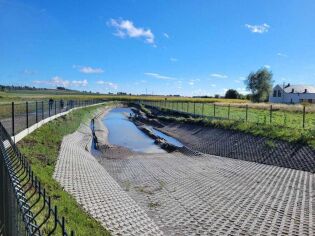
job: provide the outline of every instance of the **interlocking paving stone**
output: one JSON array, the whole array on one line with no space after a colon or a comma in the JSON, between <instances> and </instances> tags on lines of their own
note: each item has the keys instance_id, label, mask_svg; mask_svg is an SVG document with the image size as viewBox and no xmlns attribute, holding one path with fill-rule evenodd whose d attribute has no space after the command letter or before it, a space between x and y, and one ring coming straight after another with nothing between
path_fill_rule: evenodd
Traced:
<instances>
[{"instance_id":1,"label":"interlocking paving stone","mask_svg":"<svg viewBox=\"0 0 315 236\"><path fill-rule=\"evenodd\" d=\"M100 162L111 175L146 212L158 225L165 235L299 235L314 235L315 209L314 193L315 187L315 179L313 174L307 172L233 159L208 155L194 156L186 156L180 153L173 154L135 155L130 157L117 159L98 158Z\"/></svg>"},{"instance_id":2,"label":"interlocking paving stone","mask_svg":"<svg viewBox=\"0 0 315 236\"><path fill-rule=\"evenodd\" d=\"M93 217L101 222L104 227L110 230L113 235L163 235L155 223L149 218L145 212L117 183L98 162L85 148L91 144L91 137L89 128L82 126L79 131L64 137L61 147L59 156L55 170L54 177L64 188L68 192L74 196L78 203L82 205L85 210Z\"/></svg>"},{"instance_id":3,"label":"interlocking paving stone","mask_svg":"<svg viewBox=\"0 0 315 236\"><path fill-rule=\"evenodd\" d=\"M86 144L90 145L89 129L81 128L79 132L66 136L63 141L54 176L77 200L91 215L102 222L104 226L117 235L194 235L315 235L315 179L314 174L308 172L228 158L220 157L204 154L197 156L184 155L178 152L172 153L143 155L135 154L115 159L98 156L97 160L85 150Z\"/></svg>"}]
</instances>

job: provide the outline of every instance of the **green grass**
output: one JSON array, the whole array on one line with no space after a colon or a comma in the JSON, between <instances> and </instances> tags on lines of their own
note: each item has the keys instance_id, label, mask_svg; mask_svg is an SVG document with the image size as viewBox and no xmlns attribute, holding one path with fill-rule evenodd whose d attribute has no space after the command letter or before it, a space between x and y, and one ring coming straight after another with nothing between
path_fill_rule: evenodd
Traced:
<instances>
[{"instance_id":1,"label":"green grass","mask_svg":"<svg viewBox=\"0 0 315 236\"><path fill-rule=\"evenodd\" d=\"M270 105L262 104L260 106L255 104L232 104L230 105L222 103L207 103L177 102L163 103L145 102L148 104L172 110L186 112L198 115L202 115L206 116L232 120L237 121L246 121L246 106L248 106L247 111L247 123L265 124L263 125L269 124L275 126L280 126L299 129L303 127L303 107L299 105L292 106L286 105L279 106L273 104L271 117L270 114ZM306 106L305 125L304 129L315 129L315 111L313 105Z\"/></svg>"},{"instance_id":2,"label":"green grass","mask_svg":"<svg viewBox=\"0 0 315 236\"><path fill-rule=\"evenodd\" d=\"M258 123L244 122L244 120L231 120L215 118L194 118L190 116L184 117L178 114L165 113L165 115L160 115L156 117L162 120L181 123L185 123L198 124L203 126L207 126L226 129L240 131L246 133L252 134L256 136L260 136L278 140L282 140L294 143L299 143L304 145L308 145L315 148L315 129L305 129L297 127L290 127L286 128L272 124L268 123ZM150 110L141 106L142 111L146 113L147 115L152 116L152 114ZM272 142L268 142L266 145L272 146Z\"/></svg>"},{"instance_id":3,"label":"green grass","mask_svg":"<svg viewBox=\"0 0 315 236\"><path fill-rule=\"evenodd\" d=\"M26 137L17 144L19 148L29 161L34 172L34 173L39 179L43 187L47 190L48 195L52 196L52 201L53 205L57 205L60 216L64 216L66 220L66 227L75 231L76 235L110 235L108 231L103 228L101 224L87 214L75 200L71 195L64 191L57 181L52 178L59 151L63 136L72 133L77 130L80 124L90 118L99 106L93 107L78 109L43 126Z\"/></svg>"}]
</instances>

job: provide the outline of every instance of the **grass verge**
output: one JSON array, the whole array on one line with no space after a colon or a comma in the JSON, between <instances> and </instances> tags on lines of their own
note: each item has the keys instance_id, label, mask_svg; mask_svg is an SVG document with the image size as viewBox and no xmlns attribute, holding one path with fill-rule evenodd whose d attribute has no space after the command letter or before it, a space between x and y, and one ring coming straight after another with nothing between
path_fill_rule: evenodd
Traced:
<instances>
[{"instance_id":1,"label":"grass verge","mask_svg":"<svg viewBox=\"0 0 315 236\"><path fill-rule=\"evenodd\" d=\"M52 204L58 206L58 210L60 215L65 217L67 228L74 230L76 235L110 235L108 231L98 222L86 213L71 195L64 191L57 181L53 179L53 175L58 155L59 150L63 137L68 134L72 133L77 130L80 124L92 116L99 106L94 106L96 107L83 108L73 111L66 115L46 124L26 137L17 144L22 154L24 154L29 161L35 174L38 178L42 185L47 191L48 195L52 196Z\"/></svg>"},{"instance_id":2,"label":"grass verge","mask_svg":"<svg viewBox=\"0 0 315 236\"><path fill-rule=\"evenodd\" d=\"M150 109L141 106L141 110L145 113L150 117L155 117L161 120L172 122L183 123L196 124L204 126L226 129L232 130L239 131L257 136L267 137L271 139L287 141L291 143L296 143L306 145L308 145L314 149L315 149L315 130L313 129L292 128L277 126L270 124L247 123L241 120L241 121L217 119L200 118L188 117L181 116L179 113L175 112L170 113L164 112L160 115L154 115Z\"/></svg>"}]
</instances>

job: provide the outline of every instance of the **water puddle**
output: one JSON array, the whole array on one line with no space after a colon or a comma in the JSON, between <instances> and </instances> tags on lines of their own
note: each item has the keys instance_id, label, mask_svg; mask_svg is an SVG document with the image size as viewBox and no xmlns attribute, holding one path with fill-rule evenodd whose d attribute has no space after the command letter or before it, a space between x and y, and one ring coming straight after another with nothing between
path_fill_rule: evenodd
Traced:
<instances>
[{"instance_id":1,"label":"water puddle","mask_svg":"<svg viewBox=\"0 0 315 236\"><path fill-rule=\"evenodd\" d=\"M127 115L128 117L130 113L134 114L130 108L115 108L108 113L103 119L103 121L107 128L109 132L108 141L112 144L126 147L134 151L148 153L165 153L166 151L160 148L158 145L154 144L154 140L149 137L140 130L139 130L135 124L128 120Z\"/></svg>"},{"instance_id":2,"label":"water puddle","mask_svg":"<svg viewBox=\"0 0 315 236\"><path fill-rule=\"evenodd\" d=\"M164 139L169 143L174 145L178 147L183 147L184 145L176 139L163 133L158 130L155 129L155 128L148 126L146 127L148 128L156 135Z\"/></svg>"}]
</instances>

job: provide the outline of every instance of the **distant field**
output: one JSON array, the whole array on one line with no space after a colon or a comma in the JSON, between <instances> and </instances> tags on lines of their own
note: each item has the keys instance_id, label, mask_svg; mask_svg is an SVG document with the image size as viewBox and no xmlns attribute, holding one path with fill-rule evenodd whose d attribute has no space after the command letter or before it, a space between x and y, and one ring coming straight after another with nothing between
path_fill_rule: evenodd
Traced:
<instances>
[{"instance_id":1,"label":"distant field","mask_svg":"<svg viewBox=\"0 0 315 236\"><path fill-rule=\"evenodd\" d=\"M2 103L18 102L34 100L43 100L52 98L53 99L78 99L82 100L99 99L103 99L126 100L124 101L133 100L133 101L138 100L161 101L161 100L174 101L185 101L206 102L213 103L213 102L236 103L245 103L249 102L248 100L234 99L210 98L195 98L185 97L163 96L140 96L130 95L132 96L126 95L122 96L118 95L94 94L78 92L74 91L50 90L20 90L18 91L4 92L0 92L0 104Z\"/></svg>"}]
</instances>

